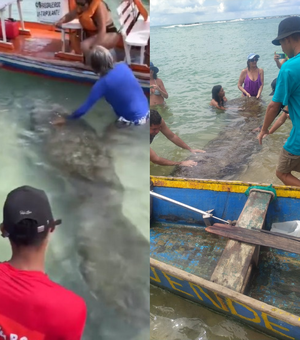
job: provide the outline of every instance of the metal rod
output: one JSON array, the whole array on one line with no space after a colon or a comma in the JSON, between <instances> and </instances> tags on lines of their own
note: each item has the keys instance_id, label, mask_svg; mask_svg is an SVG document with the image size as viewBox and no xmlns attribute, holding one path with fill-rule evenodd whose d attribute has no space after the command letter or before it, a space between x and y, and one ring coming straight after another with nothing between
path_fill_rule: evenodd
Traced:
<instances>
[{"instance_id":1,"label":"metal rod","mask_svg":"<svg viewBox=\"0 0 300 340\"><path fill-rule=\"evenodd\" d=\"M150 195L151 195L157 198L170 202L183 207L192 211L199 213L203 215L207 215L209 213L205 211L203 211L185 204L169 198L156 193L152 191L150 191ZM217 220L224 222L224 223L229 224L229 222L214 216L211 214L209 214L211 217Z\"/></svg>"}]
</instances>

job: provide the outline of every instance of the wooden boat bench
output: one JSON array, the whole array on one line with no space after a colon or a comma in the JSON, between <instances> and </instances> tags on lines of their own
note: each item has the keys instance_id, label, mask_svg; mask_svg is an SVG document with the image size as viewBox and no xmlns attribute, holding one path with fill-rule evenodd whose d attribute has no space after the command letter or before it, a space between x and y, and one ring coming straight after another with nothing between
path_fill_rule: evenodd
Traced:
<instances>
[{"instance_id":1,"label":"wooden boat bench","mask_svg":"<svg viewBox=\"0 0 300 340\"><path fill-rule=\"evenodd\" d=\"M61 51L55 53L55 57L62 59L76 61L82 61L83 59L83 54L79 54L68 52L66 50L66 41L67 41L66 37L67 33L71 30L80 30L81 42L83 39L83 30L81 25L78 19L75 19L70 22L66 23L65 23L60 27L61 35L62 47Z\"/></svg>"},{"instance_id":2,"label":"wooden boat bench","mask_svg":"<svg viewBox=\"0 0 300 340\"><path fill-rule=\"evenodd\" d=\"M24 24L21 7L21 0L0 0L0 17L2 33L3 38L1 39L0 40L0 46L5 48L12 49L14 48L12 43L7 41L6 31L5 24L5 15L7 5L9 8L9 18L11 18L11 12L12 6L13 4L17 4L19 17L20 19L21 24L21 28L19 29L20 33L26 35L30 35L30 31L25 29Z\"/></svg>"},{"instance_id":3,"label":"wooden boat bench","mask_svg":"<svg viewBox=\"0 0 300 340\"><path fill-rule=\"evenodd\" d=\"M119 20L121 27L120 29L123 39L125 54L125 59L128 65L132 64L131 56L130 51L133 46L140 48L140 57L139 64L144 64L144 59L145 49L148 43L150 36L150 19L144 21L137 8L133 1L123 1L117 9Z\"/></svg>"},{"instance_id":4,"label":"wooden boat bench","mask_svg":"<svg viewBox=\"0 0 300 340\"><path fill-rule=\"evenodd\" d=\"M241 293L244 293L250 280L251 273L254 266L257 266L260 248L258 245L253 245L238 241L232 240L228 240L225 248L215 268L210 280L221 285ZM250 229L252 228L263 229L267 211L272 197L272 193L261 192L252 190L237 222L237 226Z\"/></svg>"},{"instance_id":5,"label":"wooden boat bench","mask_svg":"<svg viewBox=\"0 0 300 340\"><path fill-rule=\"evenodd\" d=\"M69 30L80 30L81 38L81 42L83 39L83 30L81 25L78 19L74 19L73 21L66 23L61 26L62 40L62 53L66 53L66 31Z\"/></svg>"}]
</instances>

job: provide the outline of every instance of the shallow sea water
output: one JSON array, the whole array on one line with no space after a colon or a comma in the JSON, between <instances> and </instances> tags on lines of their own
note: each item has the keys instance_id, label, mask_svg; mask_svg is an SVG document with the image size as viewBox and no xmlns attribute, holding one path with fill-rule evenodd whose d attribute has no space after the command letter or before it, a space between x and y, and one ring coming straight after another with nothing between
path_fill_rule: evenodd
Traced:
<instances>
[{"instance_id":1,"label":"shallow sea water","mask_svg":"<svg viewBox=\"0 0 300 340\"><path fill-rule=\"evenodd\" d=\"M159 69L158 77L162 79L169 94L166 107L158 109L169 128L193 148L202 149L211 141L224 133L242 118L241 112L228 109L225 113L212 109L209 105L211 98L211 90L214 85L222 85L229 100L238 98L242 95L237 86L240 73L246 66L246 59L249 52L261 55L257 66L264 69L265 83L262 95L262 105L266 108L272 97L270 96L272 80L277 77L279 71L273 59L275 51L280 53L282 48L273 46L271 42L277 35L278 25L282 18L265 19L257 18L249 21L241 19L228 22L202 23L191 25L175 25L151 27L151 60ZM266 339L269 338L243 325L194 304L175 295L151 286L151 340L167 339L192 340L243 339L247 340ZM263 141L263 145L251 150L249 159L240 172L231 174L230 179L271 184L282 184L275 176L275 171L279 153L291 129L291 122L287 121L274 135L269 136ZM190 152L176 147L161 134L156 137L151 146L158 155L174 161L181 161L190 156ZM150 175L167 176L172 173L174 167L166 167L150 164ZM234 148L239 139L235 137L239 134L238 128L232 134L231 147ZM262 114L258 123L262 123L265 114ZM222 157L219 163L216 167L222 165ZM239 162L238 156L235 162Z\"/></svg>"},{"instance_id":2,"label":"shallow sea water","mask_svg":"<svg viewBox=\"0 0 300 340\"><path fill-rule=\"evenodd\" d=\"M53 233L48 252L46 269L51 279L67 287L85 298L88 308L88 319L83 339L102 339L107 340L121 338L139 340L145 339L149 333L148 317L134 320L132 315L128 320L116 307L116 300L112 294L113 284L103 287L103 296L97 298L83 278L79 267L78 240L82 226L78 222L78 204L80 204L78 194L67 175L48 162L39 145L32 142L33 133L30 127L30 111L38 100L41 109L49 109L54 103L59 105L67 112L71 112L83 102L88 94L90 87L39 77L20 74L0 69L0 124L2 140L1 155L2 165L0 171L2 182L0 190L0 201L2 205L8 192L18 186L26 184L44 189L49 196L55 217L63 219L63 224ZM148 126L135 128L121 129L116 134L108 134L103 142L109 147L113 160L113 167L124 188L122 212L131 222L136 234L149 242L149 203L148 194L142 189L149 183L149 154L147 150L148 140L147 136ZM106 133L108 126L114 122L116 118L111 107L102 99L85 118L101 137ZM149 295L148 270L144 272L145 287L139 290L145 301L144 305L140 305L140 315L149 315L147 300ZM88 221L93 227L90 237L99 237L102 227L97 222L100 215L96 213L88 217ZM8 260L11 253L7 239L0 238L0 261ZM109 257L101 260L106 264L101 271L97 273L96 278L109 277ZM118 243L121 247L122 239L109 240L115 256L118 256ZM134 270L136 263L127 263L127 268L120 268L124 273ZM116 286L116 296L124 296L127 292L117 292L118 286ZM104 296L108 291L112 296ZM89 250L89 243L84 246ZM101 206L98 213L101 214ZM132 243L129 247L135 247Z\"/></svg>"}]
</instances>

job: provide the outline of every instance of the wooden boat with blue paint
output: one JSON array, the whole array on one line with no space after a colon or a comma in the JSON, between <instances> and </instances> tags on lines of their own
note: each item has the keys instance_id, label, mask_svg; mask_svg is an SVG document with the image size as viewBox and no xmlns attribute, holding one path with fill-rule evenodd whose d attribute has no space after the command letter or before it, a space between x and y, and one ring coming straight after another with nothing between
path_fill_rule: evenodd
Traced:
<instances>
[{"instance_id":1,"label":"wooden boat with blue paint","mask_svg":"<svg viewBox=\"0 0 300 340\"><path fill-rule=\"evenodd\" d=\"M205 227L209 222L213 223L218 221L156 197L151 196L150 261L150 280L152 284L168 290L185 298L232 317L278 339L300 339L300 255L278 249L281 245L272 248L233 240L206 232ZM150 191L203 211L225 220L236 221L240 228L270 230L273 223L299 220L300 189L295 187L275 186L277 199L266 185L251 183L160 177L151 177L152 187ZM289 236L282 235L282 239Z\"/></svg>"},{"instance_id":2,"label":"wooden boat with blue paint","mask_svg":"<svg viewBox=\"0 0 300 340\"><path fill-rule=\"evenodd\" d=\"M11 6L18 5L20 19L15 22L19 29L19 35L13 39L3 38L0 37L0 67L15 71L51 77L62 80L66 80L88 84L94 84L99 78L95 73L88 70L84 64L82 55L71 53L67 49L66 39L62 41L62 36L67 38L68 29L66 28L63 35L61 30L56 28L53 24L42 22L24 22L22 18L21 4L21 0L0 0L0 29L4 22L1 18L6 18L8 15L5 11L9 6L9 18L11 15ZM145 52L145 58L142 63L133 61L129 65L133 73L147 96L149 95L150 81L149 56ZM135 18L131 13L129 8L122 4L118 7L118 11L125 10L124 14L132 15L122 20L132 20L132 24L142 20L138 13ZM118 57L118 62L123 62L125 54L124 43L120 36L120 41L115 50ZM60 0L57 2L72 2L72 0ZM150 26L149 21L146 23ZM133 52L132 58L135 56ZM71 24L70 30L73 24Z\"/></svg>"}]
</instances>

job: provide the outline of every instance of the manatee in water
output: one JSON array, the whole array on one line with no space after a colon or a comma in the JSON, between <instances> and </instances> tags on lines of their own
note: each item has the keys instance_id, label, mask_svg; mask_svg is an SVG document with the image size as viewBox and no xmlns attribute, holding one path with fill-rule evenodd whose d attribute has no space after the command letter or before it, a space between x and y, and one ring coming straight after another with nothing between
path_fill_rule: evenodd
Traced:
<instances>
[{"instance_id":1,"label":"manatee in water","mask_svg":"<svg viewBox=\"0 0 300 340\"><path fill-rule=\"evenodd\" d=\"M228 101L227 105L228 109L226 112L233 112L232 116L233 122L222 128L217 137L209 142L203 149L207 152L205 153L192 154L186 159L196 161L197 165L193 167L184 167L176 166L171 175L177 177L208 179L232 179L246 168L252 156L259 148L259 144L257 139L258 131L254 131L262 122L262 116L265 111L265 103L253 97L249 98L240 98Z\"/></svg>"},{"instance_id":2,"label":"manatee in water","mask_svg":"<svg viewBox=\"0 0 300 340\"><path fill-rule=\"evenodd\" d=\"M74 186L76 194L82 196L76 213L79 224L77 238L78 253L81 259L81 272L93 295L98 299L115 310L121 318L137 331L142 330L149 326L149 243L132 223L123 215L122 208L124 189L115 171L109 149L105 144L105 138L100 138L92 127L83 119L69 122L62 126L54 126L50 123L63 109L59 106L46 107L42 101L37 101L31 111L31 126L47 160L68 177Z\"/></svg>"}]
</instances>

